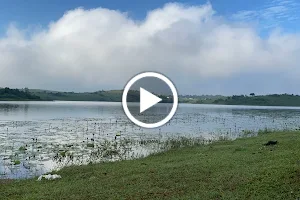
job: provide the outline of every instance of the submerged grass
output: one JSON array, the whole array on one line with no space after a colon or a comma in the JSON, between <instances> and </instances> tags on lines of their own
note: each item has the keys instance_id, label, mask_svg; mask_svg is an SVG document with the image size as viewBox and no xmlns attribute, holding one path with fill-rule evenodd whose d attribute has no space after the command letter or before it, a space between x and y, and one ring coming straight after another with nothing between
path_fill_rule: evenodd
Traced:
<instances>
[{"instance_id":1,"label":"submerged grass","mask_svg":"<svg viewBox=\"0 0 300 200\"><path fill-rule=\"evenodd\" d=\"M300 198L300 132L272 132L266 131L260 133L257 137L241 138L234 141L227 140L200 145L190 145L191 141L185 140L179 144L173 141L170 142L170 151L163 152L141 159L116 162L67 167L56 173L62 176L62 179L51 181L43 181L39 182L35 179L25 180L0 181L0 199L261 199L295 199ZM271 140L278 140L278 145L268 146L262 145Z\"/></svg>"}]
</instances>

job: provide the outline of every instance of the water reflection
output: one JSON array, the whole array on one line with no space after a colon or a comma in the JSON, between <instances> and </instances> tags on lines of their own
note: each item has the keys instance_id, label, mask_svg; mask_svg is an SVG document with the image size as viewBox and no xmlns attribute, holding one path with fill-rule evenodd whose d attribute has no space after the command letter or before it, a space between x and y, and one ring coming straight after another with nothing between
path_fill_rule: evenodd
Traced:
<instances>
[{"instance_id":1,"label":"water reflection","mask_svg":"<svg viewBox=\"0 0 300 200\"><path fill-rule=\"evenodd\" d=\"M7 113L12 112L14 110L20 109L20 105L14 104L0 104L0 112Z\"/></svg>"}]
</instances>

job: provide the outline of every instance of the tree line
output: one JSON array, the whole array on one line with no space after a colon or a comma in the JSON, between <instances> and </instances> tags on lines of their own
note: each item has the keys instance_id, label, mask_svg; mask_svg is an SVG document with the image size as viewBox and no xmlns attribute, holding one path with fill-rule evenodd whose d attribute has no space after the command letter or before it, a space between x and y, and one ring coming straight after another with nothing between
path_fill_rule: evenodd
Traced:
<instances>
[{"instance_id":1,"label":"tree line","mask_svg":"<svg viewBox=\"0 0 300 200\"><path fill-rule=\"evenodd\" d=\"M25 87L24 91L17 89L11 89L7 87L3 88L0 88L0 100L40 100L40 97L30 93L27 87L26 89Z\"/></svg>"}]
</instances>

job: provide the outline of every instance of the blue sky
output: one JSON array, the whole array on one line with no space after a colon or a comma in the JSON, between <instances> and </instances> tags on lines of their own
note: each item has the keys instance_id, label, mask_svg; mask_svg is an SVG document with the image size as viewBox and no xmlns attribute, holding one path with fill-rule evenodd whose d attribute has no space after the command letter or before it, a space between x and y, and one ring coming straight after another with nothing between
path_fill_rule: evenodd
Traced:
<instances>
[{"instance_id":1,"label":"blue sky","mask_svg":"<svg viewBox=\"0 0 300 200\"><path fill-rule=\"evenodd\" d=\"M193 0L171 2L163 0L141 1L89 0L81 1L77 0L51 1L21 0L1 1L0 14L0 86L39 88L54 90L79 91L92 91L104 89L119 89L123 87L130 77L140 72L147 71L156 71L164 73L172 79L181 94L223 94L228 95L254 92L258 94L279 93L295 93L300 94L299 84L300 68L300 4L298 0L251 0L246 1L236 0L213 0L209 1Z\"/></svg>"},{"instance_id":2,"label":"blue sky","mask_svg":"<svg viewBox=\"0 0 300 200\"><path fill-rule=\"evenodd\" d=\"M141 1L139 0L124 1L116 0L54 0L49 1L23 0L6 0L1 1L0 16L0 25L2 33L3 33L11 22L15 23L18 27L25 28L29 26L47 26L52 21L58 20L66 11L81 7L88 9L100 7L127 12L133 19L141 20L145 17L148 11L158 8L165 4L174 1L162 0ZM294 32L300 29L298 25L300 22L300 1L298 4L297 0L225 0L212 0L208 1L204 0L178 0L178 2L188 5L198 5L210 2L217 13L218 14L230 20L237 20L235 16L239 16L240 19L244 18L247 21L252 21L260 24L262 34L268 33L270 27L279 26L286 31ZM286 16L277 19L281 14ZM278 10L270 10L273 8Z\"/></svg>"}]
</instances>

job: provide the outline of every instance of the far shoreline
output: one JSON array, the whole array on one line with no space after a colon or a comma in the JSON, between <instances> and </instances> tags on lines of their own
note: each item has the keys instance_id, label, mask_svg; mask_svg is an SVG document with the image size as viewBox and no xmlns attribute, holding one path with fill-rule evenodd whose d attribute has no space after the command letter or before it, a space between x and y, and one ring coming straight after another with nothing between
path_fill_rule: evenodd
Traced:
<instances>
[{"instance_id":1,"label":"far shoreline","mask_svg":"<svg viewBox=\"0 0 300 200\"><path fill-rule=\"evenodd\" d=\"M267 107L272 108L272 107L276 108L280 107L285 108L299 108L300 110L300 106L288 105L262 105L244 104L230 104L204 103L196 103L182 102L178 102L178 104L195 105L201 105L220 106L241 107ZM122 101L107 101L89 100L42 100L44 99L38 100L21 100L15 99L17 100L0 100L0 103L13 102L98 102L117 103L122 103ZM128 103L138 103L138 101L131 101ZM171 104L167 102L161 102L163 103L158 103L161 104Z\"/></svg>"},{"instance_id":2,"label":"far shoreline","mask_svg":"<svg viewBox=\"0 0 300 200\"><path fill-rule=\"evenodd\" d=\"M92 92L68 92L54 91L35 89L20 89L0 88L0 102L19 101L75 101L98 102L122 102L123 90L112 90L104 91L104 90ZM277 94L255 95L253 92L248 95L234 95L230 96L216 95L179 95L178 100L180 104L184 103L189 104L222 105L245 106L269 106L292 107L300 107L300 96L296 94ZM140 92L135 90L130 90L127 97L128 102L139 102L140 98ZM168 95L164 95L154 94L162 99L162 103L172 103L172 96Z\"/></svg>"}]
</instances>

